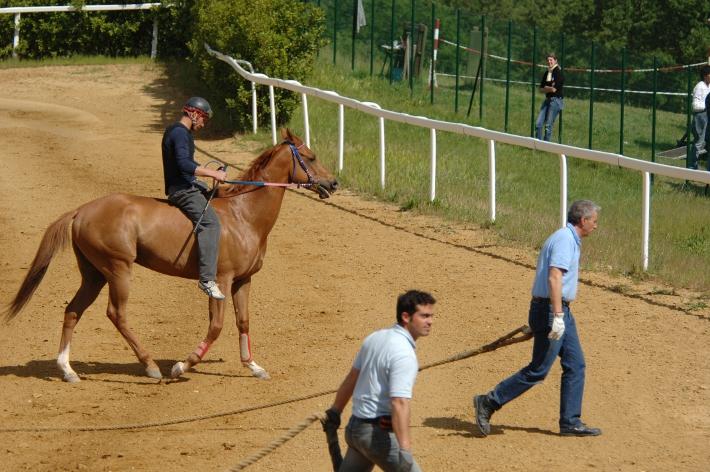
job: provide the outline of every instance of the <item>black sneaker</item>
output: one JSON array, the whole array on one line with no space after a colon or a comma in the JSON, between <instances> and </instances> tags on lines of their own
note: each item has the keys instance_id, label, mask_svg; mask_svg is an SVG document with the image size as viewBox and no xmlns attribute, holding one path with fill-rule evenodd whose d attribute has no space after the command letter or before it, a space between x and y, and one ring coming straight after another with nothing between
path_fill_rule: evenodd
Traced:
<instances>
[{"instance_id":1,"label":"black sneaker","mask_svg":"<svg viewBox=\"0 0 710 472\"><path fill-rule=\"evenodd\" d=\"M473 399L473 405L475 412L476 423L481 433L485 436L489 434L491 429L490 424L490 419L495 410L495 409L486 395L476 395Z\"/></svg>"},{"instance_id":2,"label":"black sneaker","mask_svg":"<svg viewBox=\"0 0 710 472\"><path fill-rule=\"evenodd\" d=\"M572 427L560 427L560 436L598 436L602 434L601 429L589 427L583 423L577 425Z\"/></svg>"}]
</instances>

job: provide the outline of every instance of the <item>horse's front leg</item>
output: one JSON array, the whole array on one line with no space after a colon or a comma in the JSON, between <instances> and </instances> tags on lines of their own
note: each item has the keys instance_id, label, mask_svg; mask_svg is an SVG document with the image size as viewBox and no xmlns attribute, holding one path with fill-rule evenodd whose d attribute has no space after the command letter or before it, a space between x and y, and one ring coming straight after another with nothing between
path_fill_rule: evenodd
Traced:
<instances>
[{"instance_id":1,"label":"horse's front leg","mask_svg":"<svg viewBox=\"0 0 710 472\"><path fill-rule=\"evenodd\" d=\"M236 282L232 287L232 296L236 318L236 322L239 333L240 356L242 364L250 369L253 376L263 380L269 380L270 376L267 371L254 362L251 349L251 343L249 333L249 317L248 304L251 279L247 278Z\"/></svg>"},{"instance_id":2,"label":"horse's front leg","mask_svg":"<svg viewBox=\"0 0 710 472\"><path fill-rule=\"evenodd\" d=\"M172 367L171 374L171 378L178 378L185 372L201 362L213 343L217 340L223 327L225 301L209 298L209 318L210 322L207 334L203 341L199 343L195 350L189 354L184 362L178 362ZM221 288L225 288L226 284L220 283Z\"/></svg>"}]
</instances>

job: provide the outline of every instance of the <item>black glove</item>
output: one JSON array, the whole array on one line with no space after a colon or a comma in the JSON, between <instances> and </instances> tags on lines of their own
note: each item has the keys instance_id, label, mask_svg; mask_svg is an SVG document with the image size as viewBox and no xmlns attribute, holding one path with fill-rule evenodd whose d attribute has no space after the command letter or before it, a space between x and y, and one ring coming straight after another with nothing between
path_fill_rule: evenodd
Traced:
<instances>
[{"instance_id":1,"label":"black glove","mask_svg":"<svg viewBox=\"0 0 710 472\"><path fill-rule=\"evenodd\" d=\"M331 408L325 411L326 419L321 421L324 431L327 431L329 429L333 430L337 430L341 423L341 416L338 412Z\"/></svg>"},{"instance_id":2,"label":"black glove","mask_svg":"<svg viewBox=\"0 0 710 472\"><path fill-rule=\"evenodd\" d=\"M404 449L399 449L399 464L397 468L398 472L410 472L413 467L414 461L411 451Z\"/></svg>"}]
</instances>

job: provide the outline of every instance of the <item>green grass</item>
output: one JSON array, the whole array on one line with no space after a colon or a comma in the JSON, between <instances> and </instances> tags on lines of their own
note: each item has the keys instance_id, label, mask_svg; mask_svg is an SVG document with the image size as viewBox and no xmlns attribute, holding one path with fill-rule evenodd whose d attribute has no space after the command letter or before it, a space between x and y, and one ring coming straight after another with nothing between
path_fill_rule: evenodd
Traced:
<instances>
[{"instance_id":1,"label":"green grass","mask_svg":"<svg viewBox=\"0 0 710 472\"><path fill-rule=\"evenodd\" d=\"M151 64L156 62L147 56L129 57L88 56L76 55L78 56L66 57L47 58L39 60L33 60L10 58L0 61L0 69L41 67L62 66L97 65L128 64Z\"/></svg>"},{"instance_id":2,"label":"green grass","mask_svg":"<svg viewBox=\"0 0 710 472\"><path fill-rule=\"evenodd\" d=\"M437 133L437 200L429 203L430 141L428 129L386 121L386 188L380 189L378 123L376 118L345 108L346 133L344 167L338 178L347 187L382 200L398 204L402 209L427 213L492 228L513 246L519 243L536 249L559 224L559 156L497 143L497 218L493 225L488 220L488 168L487 143L482 140L443 132ZM585 267L647 279L655 278L675 286L706 290L710 285L710 196L703 196L704 186L656 176L653 188L649 271L642 272L641 211L641 173L570 157L568 161L569 202L583 197L594 200L602 206L599 231L585 241L583 263ZM443 85L436 90L434 106L424 84L418 84L412 95L406 83L389 84L388 80L335 68L322 59L305 84L335 91L344 96L375 102L387 109L503 131L505 89L486 82L484 120L478 118L477 97L470 117L466 116L470 90L460 92L458 114L453 111L454 92ZM312 147L332 170L337 168L337 105L311 98L309 104ZM624 155L649 160L651 156L651 111L626 105L624 123ZM619 104L596 102L594 109L593 148L613 152L619 152ZM587 148L589 101L567 98L564 114L563 143ZM531 100L529 87L517 86L510 90L509 132L527 136L530 132ZM675 147L675 141L684 133L685 115L658 111L657 116L657 150ZM302 111L296 110L289 125L298 134L303 135ZM683 166L684 161L669 161L663 163ZM267 144L270 134L262 134L260 140ZM543 96L537 95L535 112ZM558 139L556 126L552 140Z\"/></svg>"}]
</instances>

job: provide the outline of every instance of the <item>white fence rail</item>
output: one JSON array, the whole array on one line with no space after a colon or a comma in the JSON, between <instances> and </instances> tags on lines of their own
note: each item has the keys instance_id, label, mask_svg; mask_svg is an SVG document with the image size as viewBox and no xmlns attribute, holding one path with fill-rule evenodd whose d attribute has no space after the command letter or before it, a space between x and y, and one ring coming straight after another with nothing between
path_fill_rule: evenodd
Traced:
<instances>
[{"instance_id":1,"label":"white fence rail","mask_svg":"<svg viewBox=\"0 0 710 472\"><path fill-rule=\"evenodd\" d=\"M87 11L126 11L147 10L156 7L160 7L162 3L141 3L135 4L91 5L85 5L78 9L72 5L62 6L42 6L20 7L12 7L0 8L0 14L14 14L13 57L17 57L16 51L19 45L20 37L21 14L27 13L66 12ZM157 18L154 18L153 27L151 49L151 58L155 58L157 54L158 22Z\"/></svg>"},{"instance_id":2,"label":"white fence rail","mask_svg":"<svg viewBox=\"0 0 710 472\"><path fill-rule=\"evenodd\" d=\"M336 92L305 86L294 80L275 79L260 73L248 73L235 59L212 49L205 43L207 52L230 65L244 78L251 82L269 87L271 114L272 140L276 145L276 113L274 101L274 86L301 94L304 104L308 95L338 104L339 108L338 119L338 170L342 170L344 165L344 142L345 126L343 110L345 106L379 118L380 122L380 142L381 186L385 186L385 145L384 120L390 120L430 129L431 153L430 200L436 199L436 129L487 140L488 144L490 200L489 218L494 222L496 213L495 168L495 143L497 142L560 155L560 226L566 225L567 201L567 157L573 157L598 162L639 172L642 179L642 223L641 227L642 247L642 265L644 270L648 269L649 246L651 174L710 184L710 172L675 167L627 157L618 154L575 147L490 130L465 124L448 122L386 110L371 102L363 102L337 94ZM310 136L308 117L304 110L304 124L306 136ZM256 110L256 95L252 94L252 111Z\"/></svg>"}]
</instances>

